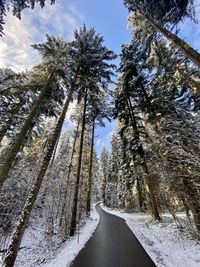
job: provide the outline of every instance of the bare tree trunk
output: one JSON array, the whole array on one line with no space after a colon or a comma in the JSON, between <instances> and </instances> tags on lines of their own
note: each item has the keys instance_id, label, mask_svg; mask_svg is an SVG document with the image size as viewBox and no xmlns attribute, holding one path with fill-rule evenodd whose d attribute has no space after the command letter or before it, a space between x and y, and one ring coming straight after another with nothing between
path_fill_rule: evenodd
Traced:
<instances>
[{"instance_id":1,"label":"bare tree trunk","mask_svg":"<svg viewBox=\"0 0 200 267\"><path fill-rule=\"evenodd\" d=\"M7 177L12 166L16 156L19 150L25 139L26 135L31 127L32 123L36 116L38 112L38 110L42 104L46 93L49 89L49 86L51 81L53 77L53 73L51 73L48 78L46 84L40 94L38 98L32 108L30 112L28 117L24 123L18 135L14 139L13 143L6 148L2 152L0 163L0 188L2 187Z\"/></svg>"},{"instance_id":2,"label":"bare tree trunk","mask_svg":"<svg viewBox=\"0 0 200 267\"><path fill-rule=\"evenodd\" d=\"M72 86L69 92L62 111L60 116L56 124L56 126L50 138L49 138L41 165L40 170L37 177L32 186L29 193L25 204L22 210L21 215L14 233L12 239L11 243L9 247L8 252L6 255L5 260L6 267L13 267L21 242L25 229L30 217L33 208L39 191L44 177L52 156L56 143L62 129L62 128L67 110L73 93L74 86Z\"/></svg>"},{"instance_id":3,"label":"bare tree trunk","mask_svg":"<svg viewBox=\"0 0 200 267\"><path fill-rule=\"evenodd\" d=\"M145 174L145 181L147 186L149 198L150 199L150 203L152 212L152 214L154 218L155 219L159 221L161 221L161 218L159 214L157 201L156 199L154 186L150 178L149 177L148 168L146 163L144 162L142 165L143 170Z\"/></svg>"},{"instance_id":4,"label":"bare tree trunk","mask_svg":"<svg viewBox=\"0 0 200 267\"><path fill-rule=\"evenodd\" d=\"M106 182L106 177L104 177L102 188L102 194L103 204L106 205L106 184L107 180Z\"/></svg>"},{"instance_id":5,"label":"bare tree trunk","mask_svg":"<svg viewBox=\"0 0 200 267\"><path fill-rule=\"evenodd\" d=\"M137 183L137 187L138 197L140 209L141 211L145 211L146 210L146 206L145 199L146 201L143 182L141 181L140 177L137 176L136 183Z\"/></svg>"},{"instance_id":6,"label":"bare tree trunk","mask_svg":"<svg viewBox=\"0 0 200 267\"><path fill-rule=\"evenodd\" d=\"M52 154L50 165L49 165L51 169L53 167L54 159L55 161L56 152L57 150L60 137L60 134L57 139L57 141L54 148L53 155ZM61 132L60 133L61 135Z\"/></svg>"},{"instance_id":7,"label":"bare tree trunk","mask_svg":"<svg viewBox=\"0 0 200 267\"><path fill-rule=\"evenodd\" d=\"M189 221L191 222L190 211L189 205L188 204L184 196L182 196L181 199L183 203L183 205L185 209L186 215Z\"/></svg>"},{"instance_id":8,"label":"bare tree trunk","mask_svg":"<svg viewBox=\"0 0 200 267\"><path fill-rule=\"evenodd\" d=\"M90 213L91 207L91 196L92 180L92 176L93 160L94 145L94 141L95 127L95 119L94 119L92 127L92 139L91 144L90 159L89 176L89 185L87 197L86 210L87 215L91 214Z\"/></svg>"},{"instance_id":9,"label":"bare tree trunk","mask_svg":"<svg viewBox=\"0 0 200 267\"><path fill-rule=\"evenodd\" d=\"M86 118L87 100L87 88L85 92L84 103L83 118L82 122L81 137L80 141L79 154L78 161L76 178L75 183L75 191L73 200L72 213L70 227L70 236L74 236L76 230L77 216L77 211L78 197L79 191L80 175L81 171L83 146L85 129Z\"/></svg>"},{"instance_id":10,"label":"bare tree trunk","mask_svg":"<svg viewBox=\"0 0 200 267\"><path fill-rule=\"evenodd\" d=\"M79 132L80 121L78 121L76 130L73 144L71 156L68 172L66 182L66 189L64 199L64 204L62 208L61 215L61 219L59 225L61 226L63 224L64 220L64 216L67 204L68 188L70 177L71 174L73 161L75 150L76 145Z\"/></svg>"}]
</instances>

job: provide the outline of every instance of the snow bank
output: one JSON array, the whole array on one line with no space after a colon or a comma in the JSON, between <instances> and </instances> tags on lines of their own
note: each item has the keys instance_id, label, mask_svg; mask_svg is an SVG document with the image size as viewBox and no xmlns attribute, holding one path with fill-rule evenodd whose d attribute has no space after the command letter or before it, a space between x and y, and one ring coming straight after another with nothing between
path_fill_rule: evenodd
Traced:
<instances>
[{"instance_id":1,"label":"snow bank","mask_svg":"<svg viewBox=\"0 0 200 267\"><path fill-rule=\"evenodd\" d=\"M167 213L163 218L163 223L153 222L149 222L149 216L140 213L136 214L131 214L125 213L121 211L112 210L106 207L101 204L101 207L106 211L117 216L121 217L125 219L127 224L132 231L135 235L154 262L158 267L200 267L200 245L197 241L192 239L190 235L180 227L180 223L184 225L183 219L186 224L183 214L177 215L180 219L179 224L173 220L171 216Z\"/></svg>"},{"instance_id":2,"label":"snow bank","mask_svg":"<svg viewBox=\"0 0 200 267\"><path fill-rule=\"evenodd\" d=\"M83 224L79 231L79 235L75 235L74 237L69 239L64 243L60 247L60 239L56 234L53 239L47 240L45 237L45 230L42 219L39 221L31 223L25 232L16 261L15 267L68 267L78 254L85 244L90 238L95 230L99 222L99 216L95 208L95 205L93 205L90 218L86 219ZM0 253L0 267L3 266L3 259Z\"/></svg>"},{"instance_id":3,"label":"snow bank","mask_svg":"<svg viewBox=\"0 0 200 267\"><path fill-rule=\"evenodd\" d=\"M47 263L41 266L44 267L69 267L72 262L86 243L90 238L95 230L98 224L99 220L99 216L95 208L94 207L91 213L91 218L87 220L85 225L80 229L79 237L78 239L78 235L75 236L67 241L60 249L60 251L54 259Z\"/></svg>"}]
</instances>

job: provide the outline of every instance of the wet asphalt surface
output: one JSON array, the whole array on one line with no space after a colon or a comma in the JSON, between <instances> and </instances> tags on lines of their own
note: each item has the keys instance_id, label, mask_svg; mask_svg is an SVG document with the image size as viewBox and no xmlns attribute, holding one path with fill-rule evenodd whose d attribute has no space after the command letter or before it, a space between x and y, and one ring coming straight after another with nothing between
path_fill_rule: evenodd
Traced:
<instances>
[{"instance_id":1,"label":"wet asphalt surface","mask_svg":"<svg viewBox=\"0 0 200 267\"><path fill-rule=\"evenodd\" d=\"M71 266L74 267L156 267L156 266L145 251L137 239L127 225L123 219L116 216L110 214L106 212L101 209L100 204L95 207L100 215L100 221L98 226L94 234L86 244L84 248L80 252L76 258Z\"/></svg>"}]
</instances>

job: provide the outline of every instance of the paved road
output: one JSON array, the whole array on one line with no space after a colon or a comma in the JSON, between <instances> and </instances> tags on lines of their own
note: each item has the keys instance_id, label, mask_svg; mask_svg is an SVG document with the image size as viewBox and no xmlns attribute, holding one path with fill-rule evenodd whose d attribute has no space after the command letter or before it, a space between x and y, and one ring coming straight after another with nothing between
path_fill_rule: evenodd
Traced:
<instances>
[{"instance_id":1,"label":"paved road","mask_svg":"<svg viewBox=\"0 0 200 267\"><path fill-rule=\"evenodd\" d=\"M86 244L85 248L83 248L80 252L71 267L155 267L155 265L132 232L126 224L124 220L116 216L110 214L102 210L98 203L96 208L100 215L100 222L94 234L91 238Z\"/></svg>"}]
</instances>

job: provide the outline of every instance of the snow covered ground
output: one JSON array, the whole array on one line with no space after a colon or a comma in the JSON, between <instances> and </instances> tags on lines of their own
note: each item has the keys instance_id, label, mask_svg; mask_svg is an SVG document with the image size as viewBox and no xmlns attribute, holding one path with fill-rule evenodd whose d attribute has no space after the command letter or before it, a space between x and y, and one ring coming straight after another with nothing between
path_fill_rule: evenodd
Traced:
<instances>
[{"instance_id":1,"label":"snow covered ground","mask_svg":"<svg viewBox=\"0 0 200 267\"><path fill-rule=\"evenodd\" d=\"M79 231L79 235L76 235L68 240L60 246L61 243L58 236L55 235L54 239L46 240L44 228L42 224L42 220L35 225L35 223L31 224L30 226L26 231L16 260L15 267L68 267L82 248L92 235L96 228L99 222L99 216L94 206L93 205L90 218L82 222L82 226ZM0 266L2 266L2 260L0 257Z\"/></svg>"},{"instance_id":2,"label":"snow covered ground","mask_svg":"<svg viewBox=\"0 0 200 267\"><path fill-rule=\"evenodd\" d=\"M99 220L99 216L95 208L94 207L91 213L91 219L87 221L84 227L80 229L79 237L79 239L77 235L72 238L65 243L62 247L56 257L47 263L41 266L44 267L69 267L72 262L86 243L90 238L95 230L98 224Z\"/></svg>"},{"instance_id":3,"label":"snow covered ground","mask_svg":"<svg viewBox=\"0 0 200 267\"><path fill-rule=\"evenodd\" d=\"M179 218L177 222L173 220L170 214L163 215L163 222L161 223L149 221L150 217L141 213L137 214L131 214L109 209L101 204L101 207L106 211L113 214L118 216L124 218L129 227L133 232L140 242L146 251L158 267L200 267L200 242L194 239L192 239L192 235L187 232L191 229L183 230L188 224L186 219L183 214L179 214L178 217Z\"/></svg>"}]
</instances>

